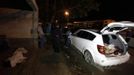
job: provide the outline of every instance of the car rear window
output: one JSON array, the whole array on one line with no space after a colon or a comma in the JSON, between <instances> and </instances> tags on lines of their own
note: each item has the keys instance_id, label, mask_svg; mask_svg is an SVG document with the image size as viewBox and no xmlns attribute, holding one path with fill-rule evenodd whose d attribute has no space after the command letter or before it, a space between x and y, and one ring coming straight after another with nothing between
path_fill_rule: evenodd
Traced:
<instances>
[{"instance_id":1,"label":"car rear window","mask_svg":"<svg viewBox=\"0 0 134 75\"><path fill-rule=\"evenodd\" d=\"M114 27L110 29L110 31L117 30L121 30L125 28L126 27Z\"/></svg>"},{"instance_id":2,"label":"car rear window","mask_svg":"<svg viewBox=\"0 0 134 75\"><path fill-rule=\"evenodd\" d=\"M92 40L96 37L95 35L89 32L83 31L81 31L77 33L77 36L85 39Z\"/></svg>"}]
</instances>

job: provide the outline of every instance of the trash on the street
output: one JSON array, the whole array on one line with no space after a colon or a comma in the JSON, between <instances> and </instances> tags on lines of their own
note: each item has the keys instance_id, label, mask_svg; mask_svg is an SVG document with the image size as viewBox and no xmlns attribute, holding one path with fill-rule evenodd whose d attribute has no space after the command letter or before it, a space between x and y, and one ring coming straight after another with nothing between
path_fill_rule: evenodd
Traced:
<instances>
[{"instance_id":1,"label":"trash on the street","mask_svg":"<svg viewBox=\"0 0 134 75\"><path fill-rule=\"evenodd\" d=\"M25 55L28 51L24 48L17 48L14 53L13 53L11 57L8 58L8 62L10 62L10 66L13 67L14 67L19 63L20 63L24 62L27 57L24 56L24 53Z\"/></svg>"},{"instance_id":2,"label":"trash on the street","mask_svg":"<svg viewBox=\"0 0 134 75\"><path fill-rule=\"evenodd\" d=\"M117 47L116 49L115 45L111 44L105 44L105 53L107 54L111 54L115 52L116 50L117 52Z\"/></svg>"}]
</instances>

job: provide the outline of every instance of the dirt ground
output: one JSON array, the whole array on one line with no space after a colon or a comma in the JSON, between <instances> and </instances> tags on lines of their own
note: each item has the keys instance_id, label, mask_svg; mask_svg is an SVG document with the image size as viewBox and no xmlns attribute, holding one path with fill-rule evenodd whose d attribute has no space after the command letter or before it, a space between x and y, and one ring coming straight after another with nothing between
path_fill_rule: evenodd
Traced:
<instances>
[{"instance_id":1,"label":"dirt ground","mask_svg":"<svg viewBox=\"0 0 134 75\"><path fill-rule=\"evenodd\" d=\"M133 55L134 57L134 52L133 48L129 48L129 52L131 56L130 60L127 62L121 65L115 66L108 70L106 70L103 72L94 66L85 62L85 61L81 54L72 48L62 48L60 53L55 53L53 50L51 43L47 43L45 46L45 48L41 49L34 47L33 43L31 39L9 39L11 40L9 44L10 44L10 49L5 51L0 52L0 75L127 75L132 75L134 74L133 69L134 71L134 62ZM28 52L26 56L29 58L24 62L20 64L17 64L16 67L13 68L9 67L3 67L3 61L7 59L7 58L11 56L15 49L19 47L23 47L28 50Z\"/></svg>"}]
</instances>

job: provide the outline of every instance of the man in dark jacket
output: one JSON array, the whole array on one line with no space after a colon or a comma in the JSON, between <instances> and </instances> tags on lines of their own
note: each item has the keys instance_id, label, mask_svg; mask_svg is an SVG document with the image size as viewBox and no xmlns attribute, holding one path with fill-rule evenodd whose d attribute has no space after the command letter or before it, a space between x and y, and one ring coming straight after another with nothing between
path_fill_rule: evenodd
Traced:
<instances>
[{"instance_id":1,"label":"man in dark jacket","mask_svg":"<svg viewBox=\"0 0 134 75\"><path fill-rule=\"evenodd\" d=\"M52 41L53 47L55 52L60 52L61 44L60 39L61 41L61 31L59 25L54 25L52 29Z\"/></svg>"}]
</instances>

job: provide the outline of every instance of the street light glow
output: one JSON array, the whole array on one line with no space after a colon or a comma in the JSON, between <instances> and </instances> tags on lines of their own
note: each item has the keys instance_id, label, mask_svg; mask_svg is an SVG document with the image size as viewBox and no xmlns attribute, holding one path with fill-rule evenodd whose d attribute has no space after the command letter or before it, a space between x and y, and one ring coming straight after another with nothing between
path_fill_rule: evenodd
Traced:
<instances>
[{"instance_id":1,"label":"street light glow","mask_svg":"<svg viewBox=\"0 0 134 75\"><path fill-rule=\"evenodd\" d=\"M64 16L69 16L69 12L67 11L66 10L64 14L66 15Z\"/></svg>"},{"instance_id":2,"label":"street light glow","mask_svg":"<svg viewBox=\"0 0 134 75\"><path fill-rule=\"evenodd\" d=\"M69 19L69 12L66 10L64 13L64 14L66 18L67 24L65 25L68 25Z\"/></svg>"}]
</instances>

